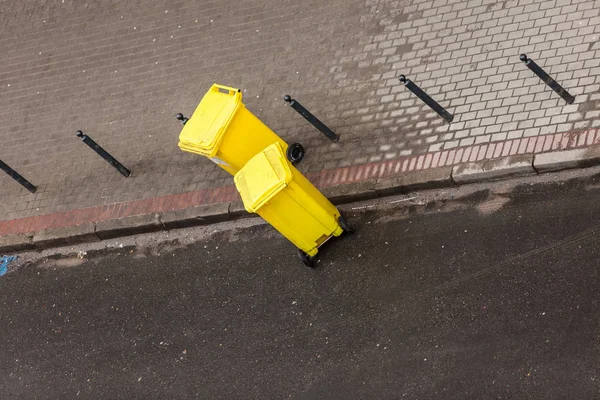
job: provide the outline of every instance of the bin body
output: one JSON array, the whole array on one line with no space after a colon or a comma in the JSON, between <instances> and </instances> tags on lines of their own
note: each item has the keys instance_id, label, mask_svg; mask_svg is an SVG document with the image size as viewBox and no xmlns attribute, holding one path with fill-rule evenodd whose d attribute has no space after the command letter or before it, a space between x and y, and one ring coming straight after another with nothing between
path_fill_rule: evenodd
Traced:
<instances>
[{"instance_id":1,"label":"bin body","mask_svg":"<svg viewBox=\"0 0 600 400\"><path fill-rule=\"evenodd\" d=\"M338 222L340 214L336 208L314 185L286 160L282 147L277 143L270 146L252 158L234 179L247 211L257 213L297 247L312 257L317 254L319 246L333 236L340 236L343 231Z\"/></svg>"},{"instance_id":2,"label":"bin body","mask_svg":"<svg viewBox=\"0 0 600 400\"><path fill-rule=\"evenodd\" d=\"M242 102L242 92L238 89L214 84L206 94L193 114L182 130L179 139L179 147L183 150L205 156L234 176L252 157L273 143L279 143L285 152L288 145L274 132L248 110Z\"/></svg>"}]
</instances>

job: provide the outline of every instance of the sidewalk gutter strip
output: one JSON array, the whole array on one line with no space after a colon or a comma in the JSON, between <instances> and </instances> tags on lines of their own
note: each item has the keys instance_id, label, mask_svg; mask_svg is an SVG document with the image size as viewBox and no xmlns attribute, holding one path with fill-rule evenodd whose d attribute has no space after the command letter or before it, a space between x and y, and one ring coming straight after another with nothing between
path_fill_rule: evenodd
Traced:
<instances>
[{"instance_id":1,"label":"sidewalk gutter strip","mask_svg":"<svg viewBox=\"0 0 600 400\"><path fill-rule=\"evenodd\" d=\"M359 180L336 184L330 177L340 175L339 171L325 171L310 178L320 180L323 193L335 204L339 205L418 190L448 187L468 183L492 181L556 171L600 165L600 145L587 148L559 151L533 155L511 155L489 160L484 160L449 166L406 172L400 170L398 174L383 174L393 168L384 164L379 167L369 165ZM22 233L10 233L0 236L0 254L42 249L115 238L137 234L204 225L254 216L246 212L234 189L227 187L214 189L220 194L218 203L201 205L112 219ZM195 193L185 193L177 196L174 202L184 206L186 198L194 198ZM35 221L29 221L30 226L35 226ZM73 210L80 214L85 210ZM19 222L15 220L7 223Z\"/></svg>"}]
</instances>

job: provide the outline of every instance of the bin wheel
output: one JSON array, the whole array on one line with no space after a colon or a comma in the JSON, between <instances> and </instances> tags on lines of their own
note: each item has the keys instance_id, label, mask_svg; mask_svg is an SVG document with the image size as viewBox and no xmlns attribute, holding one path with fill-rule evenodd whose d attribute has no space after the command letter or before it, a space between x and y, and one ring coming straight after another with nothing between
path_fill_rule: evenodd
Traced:
<instances>
[{"instance_id":1,"label":"bin wheel","mask_svg":"<svg viewBox=\"0 0 600 400\"><path fill-rule=\"evenodd\" d=\"M298 253L297 253L300 260L307 266L311 268L314 268L315 266L315 262L314 257L311 257L303 251L302 250L298 250Z\"/></svg>"},{"instance_id":2,"label":"bin wheel","mask_svg":"<svg viewBox=\"0 0 600 400\"><path fill-rule=\"evenodd\" d=\"M287 150L286 155L288 159L292 164L296 164L300 162L304 157L305 153L304 149L302 145L298 143L294 143L289 146Z\"/></svg>"},{"instance_id":3,"label":"bin wheel","mask_svg":"<svg viewBox=\"0 0 600 400\"><path fill-rule=\"evenodd\" d=\"M343 215L340 215L338 219L339 224L346 233L352 234L356 231L354 229L349 223Z\"/></svg>"}]
</instances>

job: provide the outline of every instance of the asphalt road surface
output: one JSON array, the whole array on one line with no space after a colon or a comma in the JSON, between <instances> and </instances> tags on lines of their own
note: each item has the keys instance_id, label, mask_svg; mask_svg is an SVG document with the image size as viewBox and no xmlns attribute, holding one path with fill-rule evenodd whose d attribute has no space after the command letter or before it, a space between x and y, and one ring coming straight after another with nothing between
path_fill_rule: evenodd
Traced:
<instances>
[{"instance_id":1,"label":"asphalt road surface","mask_svg":"<svg viewBox=\"0 0 600 400\"><path fill-rule=\"evenodd\" d=\"M34 262L0 278L0 399L285 399L600 399L600 312L599 245L600 187L593 178L559 184L523 185L504 192L483 190L461 198L366 208L349 213L358 233L330 242L322 251L318 268L311 270L298 263L292 246L265 225L216 233L186 246L173 239L150 249L126 247L89 253L82 262L71 256Z\"/></svg>"}]
</instances>

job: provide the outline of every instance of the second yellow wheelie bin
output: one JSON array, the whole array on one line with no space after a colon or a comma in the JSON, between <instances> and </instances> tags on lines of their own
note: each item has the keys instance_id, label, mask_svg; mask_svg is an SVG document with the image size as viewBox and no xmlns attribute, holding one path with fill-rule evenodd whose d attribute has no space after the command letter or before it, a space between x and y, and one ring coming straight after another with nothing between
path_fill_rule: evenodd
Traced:
<instances>
[{"instance_id":1,"label":"second yellow wheelie bin","mask_svg":"<svg viewBox=\"0 0 600 400\"><path fill-rule=\"evenodd\" d=\"M352 233L352 228L332 203L285 158L283 149L279 143L274 143L253 157L233 178L243 201L246 210L251 213L257 213L297 247L299 248L299 256L306 265L314 267L314 259L319 247L332 237L339 236L345 231Z\"/></svg>"},{"instance_id":2,"label":"second yellow wheelie bin","mask_svg":"<svg viewBox=\"0 0 600 400\"><path fill-rule=\"evenodd\" d=\"M183 150L205 156L234 176L252 157L273 143L277 143L286 151L288 146L281 138L248 110L242 102L242 94L240 90L235 88L214 84L206 94L193 114L185 123L179 137L179 147Z\"/></svg>"}]
</instances>

